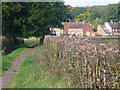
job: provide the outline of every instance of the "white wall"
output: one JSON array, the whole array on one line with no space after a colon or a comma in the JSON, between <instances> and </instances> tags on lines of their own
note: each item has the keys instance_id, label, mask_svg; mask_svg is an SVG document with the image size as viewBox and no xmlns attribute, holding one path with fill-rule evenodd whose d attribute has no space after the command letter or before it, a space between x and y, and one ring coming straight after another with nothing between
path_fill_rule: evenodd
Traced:
<instances>
[{"instance_id":1,"label":"white wall","mask_svg":"<svg viewBox=\"0 0 120 90\"><path fill-rule=\"evenodd\" d=\"M112 28L111 27L108 23L107 21L105 24L108 30L110 30L110 32L112 32Z\"/></svg>"}]
</instances>

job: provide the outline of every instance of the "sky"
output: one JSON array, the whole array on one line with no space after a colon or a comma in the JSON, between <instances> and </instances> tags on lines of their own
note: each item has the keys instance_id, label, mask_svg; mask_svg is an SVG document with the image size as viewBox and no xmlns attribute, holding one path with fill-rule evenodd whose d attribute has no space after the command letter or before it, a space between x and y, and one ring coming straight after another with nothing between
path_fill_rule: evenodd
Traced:
<instances>
[{"instance_id":1,"label":"sky","mask_svg":"<svg viewBox=\"0 0 120 90\"><path fill-rule=\"evenodd\" d=\"M65 4L66 5L70 5L74 7L77 6L81 7L82 5L82 7L87 6L101 5L105 5L117 3L116 4L120 1L118 0L64 0Z\"/></svg>"}]
</instances>

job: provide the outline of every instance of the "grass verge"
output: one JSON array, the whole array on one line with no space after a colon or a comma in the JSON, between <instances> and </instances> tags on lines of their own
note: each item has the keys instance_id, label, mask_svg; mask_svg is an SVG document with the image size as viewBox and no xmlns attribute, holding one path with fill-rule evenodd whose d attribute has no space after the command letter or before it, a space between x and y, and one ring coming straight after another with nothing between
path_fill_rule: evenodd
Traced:
<instances>
[{"instance_id":1,"label":"grass verge","mask_svg":"<svg viewBox=\"0 0 120 90\"><path fill-rule=\"evenodd\" d=\"M11 62L15 59L20 55L21 55L21 53L26 49L24 48L19 48L13 51L13 52L8 55L3 55L2 58L2 72L6 71L7 70L8 70L11 65Z\"/></svg>"},{"instance_id":2,"label":"grass verge","mask_svg":"<svg viewBox=\"0 0 120 90\"><path fill-rule=\"evenodd\" d=\"M18 48L11 53L7 55L0 56L0 58L3 58L1 59L0 59L2 62L1 61L2 65L2 69L1 67L0 72L1 70L0 74L1 76L3 71L4 72L9 69L10 65L11 67L11 62L19 56L26 48L31 46L34 47L38 45L39 44L39 40L34 37L32 37L28 39L24 39L24 44L21 45L17 47Z\"/></svg>"},{"instance_id":3,"label":"grass verge","mask_svg":"<svg viewBox=\"0 0 120 90\"><path fill-rule=\"evenodd\" d=\"M21 66L16 70L16 74L13 78L11 82L5 87L10 88L60 88L65 87L65 83L64 82L61 78L57 77L53 79L50 77L52 77L47 71L46 72L42 66L41 68L41 54L40 54L42 51L42 46L39 47L39 46L35 48L37 50L35 50L36 52L31 55L26 57L21 64Z\"/></svg>"}]
</instances>

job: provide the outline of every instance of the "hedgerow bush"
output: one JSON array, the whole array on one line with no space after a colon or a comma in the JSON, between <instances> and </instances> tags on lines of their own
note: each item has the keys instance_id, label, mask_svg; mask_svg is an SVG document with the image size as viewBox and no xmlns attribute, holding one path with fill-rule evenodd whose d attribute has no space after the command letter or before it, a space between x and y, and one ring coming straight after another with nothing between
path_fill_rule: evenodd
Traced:
<instances>
[{"instance_id":1,"label":"hedgerow bush","mask_svg":"<svg viewBox=\"0 0 120 90\"><path fill-rule=\"evenodd\" d=\"M46 36L45 39L43 47L44 45L44 50L42 54L42 67L43 67L50 72L52 76L51 78L59 77L63 77L63 80L67 81L69 87L82 88L120 88L120 73L119 50L119 45L116 43L108 43L110 44L103 43L99 43L94 40L90 39L71 38L67 37L60 37Z\"/></svg>"},{"instance_id":2,"label":"hedgerow bush","mask_svg":"<svg viewBox=\"0 0 120 90\"><path fill-rule=\"evenodd\" d=\"M24 44L24 40L20 39L21 38L16 38L16 42L15 40L11 38L10 40L10 38L2 37L1 36L2 44L2 54L8 54L17 48L19 45Z\"/></svg>"}]
</instances>

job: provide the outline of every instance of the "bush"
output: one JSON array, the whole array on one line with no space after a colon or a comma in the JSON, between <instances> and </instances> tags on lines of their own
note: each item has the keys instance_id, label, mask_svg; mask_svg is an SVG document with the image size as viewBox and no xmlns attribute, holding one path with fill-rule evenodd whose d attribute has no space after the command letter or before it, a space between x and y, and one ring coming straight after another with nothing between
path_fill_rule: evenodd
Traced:
<instances>
[{"instance_id":1,"label":"bush","mask_svg":"<svg viewBox=\"0 0 120 90\"><path fill-rule=\"evenodd\" d=\"M9 39L4 37L2 37L2 52L3 54L7 54L14 50L15 48L16 50L16 47L24 43L24 40L20 39L21 38L16 38L16 40L12 39L13 38Z\"/></svg>"},{"instance_id":2,"label":"bush","mask_svg":"<svg viewBox=\"0 0 120 90\"><path fill-rule=\"evenodd\" d=\"M52 74L50 75L54 75L53 78L56 77L60 76L61 77L68 82L69 87L90 88L120 88L120 76L119 72L120 74L119 68L120 70L119 55L119 45L118 45L114 43L105 44L103 43L99 43L94 40L90 39L69 38L67 37L57 37L47 36L45 37L44 48L43 57L42 64L43 62L42 66Z\"/></svg>"}]
</instances>

